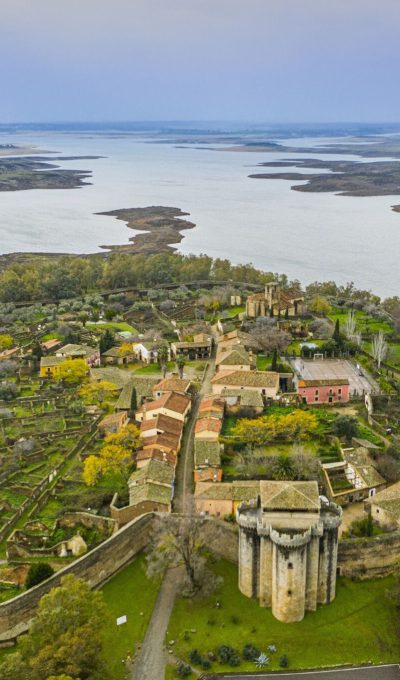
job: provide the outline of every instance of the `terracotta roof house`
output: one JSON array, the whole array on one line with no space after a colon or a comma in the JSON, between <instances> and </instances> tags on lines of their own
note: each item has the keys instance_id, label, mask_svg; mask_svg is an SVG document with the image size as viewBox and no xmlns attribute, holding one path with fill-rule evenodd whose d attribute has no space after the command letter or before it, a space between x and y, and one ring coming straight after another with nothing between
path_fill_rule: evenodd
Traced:
<instances>
[{"instance_id":1,"label":"terracotta roof house","mask_svg":"<svg viewBox=\"0 0 400 680\"><path fill-rule=\"evenodd\" d=\"M62 341L56 338L48 340L42 343L41 344L42 349L45 353L50 352L55 349L61 345L62 345Z\"/></svg>"},{"instance_id":2,"label":"terracotta roof house","mask_svg":"<svg viewBox=\"0 0 400 680\"><path fill-rule=\"evenodd\" d=\"M127 424L128 420L128 416L126 411L122 411L113 413L106 416L102 419L98 425L98 429L102 434L117 433Z\"/></svg>"},{"instance_id":3,"label":"terracotta roof house","mask_svg":"<svg viewBox=\"0 0 400 680\"><path fill-rule=\"evenodd\" d=\"M137 469L139 469L147 464L150 460L154 460L163 461L168 463L175 468L176 464L176 454L164 451L156 446L151 446L148 448L138 450L136 456L136 461Z\"/></svg>"},{"instance_id":4,"label":"terracotta roof house","mask_svg":"<svg viewBox=\"0 0 400 680\"><path fill-rule=\"evenodd\" d=\"M222 420L224 416L224 412L225 408L224 401L216 396L213 395L209 396L205 396L202 400L199 406L198 413L198 418L209 417L218 418Z\"/></svg>"},{"instance_id":5,"label":"terracotta roof house","mask_svg":"<svg viewBox=\"0 0 400 680\"><path fill-rule=\"evenodd\" d=\"M260 481L237 481L235 482L223 482L219 483L209 482L197 482L195 489L195 503L197 512L220 517L234 514L238 506L244 501L249 501L257 498L260 491Z\"/></svg>"},{"instance_id":6,"label":"terracotta roof house","mask_svg":"<svg viewBox=\"0 0 400 680\"><path fill-rule=\"evenodd\" d=\"M180 437L176 435L169 433L163 433L143 438L142 443L142 448L144 449L157 447L157 448L168 453L172 453L176 455L178 453L180 445Z\"/></svg>"},{"instance_id":7,"label":"terracotta roof house","mask_svg":"<svg viewBox=\"0 0 400 680\"><path fill-rule=\"evenodd\" d=\"M400 482L396 483L368 498L365 502L366 507L368 508L374 521L383 528L394 529L400 528Z\"/></svg>"},{"instance_id":8,"label":"terracotta roof house","mask_svg":"<svg viewBox=\"0 0 400 680\"><path fill-rule=\"evenodd\" d=\"M136 419L140 422L145 418L151 418L159 414L163 414L175 418L184 422L191 408L191 399L188 395L174 392L166 392L158 399L154 401L144 403L136 412Z\"/></svg>"},{"instance_id":9,"label":"terracotta roof house","mask_svg":"<svg viewBox=\"0 0 400 680\"><path fill-rule=\"evenodd\" d=\"M217 394L221 394L224 389L236 388L240 388L257 391L266 398L272 399L276 399L279 389L279 373L275 372L255 371L222 371L217 373L211 381L213 393Z\"/></svg>"},{"instance_id":10,"label":"terracotta roof house","mask_svg":"<svg viewBox=\"0 0 400 680\"><path fill-rule=\"evenodd\" d=\"M170 376L172 377L167 377L161 380L153 386L153 394L155 399L159 398L164 394L170 392L176 392L178 393L187 394L189 390L191 384L191 380L181 379L175 376Z\"/></svg>"},{"instance_id":11,"label":"terracotta roof house","mask_svg":"<svg viewBox=\"0 0 400 680\"><path fill-rule=\"evenodd\" d=\"M183 423L177 419L161 414L157 414L154 418L146 419L141 422L140 429L142 439L155 436L156 435L169 434L178 438L180 445L183 429Z\"/></svg>"},{"instance_id":12,"label":"terracotta roof house","mask_svg":"<svg viewBox=\"0 0 400 680\"><path fill-rule=\"evenodd\" d=\"M218 440L218 438L222 428L222 420L217 418L208 417L204 417L197 420L195 426L195 439L214 440Z\"/></svg>"},{"instance_id":13,"label":"terracotta roof house","mask_svg":"<svg viewBox=\"0 0 400 680\"><path fill-rule=\"evenodd\" d=\"M303 379L298 380L297 392L303 402L307 404L326 404L345 403L349 401L350 395L350 384L348 379L334 378L330 379L311 380Z\"/></svg>"}]
</instances>

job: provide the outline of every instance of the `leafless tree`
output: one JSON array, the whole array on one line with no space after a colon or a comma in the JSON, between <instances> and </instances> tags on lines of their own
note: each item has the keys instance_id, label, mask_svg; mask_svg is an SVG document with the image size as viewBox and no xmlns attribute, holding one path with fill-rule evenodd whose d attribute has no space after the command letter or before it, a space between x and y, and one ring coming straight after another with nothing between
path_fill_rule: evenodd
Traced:
<instances>
[{"instance_id":1,"label":"leafless tree","mask_svg":"<svg viewBox=\"0 0 400 680\"><path fill-rule=\"evenodd\" d=\"M372 354L375 361L377 364L379 370L381 365L382 360L387 356L388 346L382 331L379 331L379 333L373 336L372 345Z\"/></svg>"},{"instance_id":2,"label":"leafless tree","mask_svg":"<svg viewBox=\"0 0 400 680\"><path fill-rule=\"evenodd\" d=\"M147 551L147 576L152 577L159 577L164 574L167 568L183 566L184 570L183 594L189 597L200 595L209 595L220 585L221 579L208 569L206 557L207 549L204 534L206 519L194 514L193 508L189 513L183 516L168 514L161 514L157 516L155 524Z\"/></svg>"},{"instance_id":3,"label":"leafless tree","mask_svg":"<svg viewBox=\"0 0 400 680\"><path fill-rule=\"evenodd\" d=\"M292 339L290 334L277 328L273 327L261 328L257 326L251 330L250 334L264 352L269 354L276 350L279 352L285 351L291 342Z\"/></svg>"},{"instance_id":4,"label":"leafless tree","mask_svg":"<svg viewBox=\"0 0 400 680\"><path fill-rule=\"evenodd\" d=\"M348 339L353 340L354 336L356 332L356 320L355 313L353 309L351 309L348 313L345 323L344 327L345 333Z\"/></svg>"}]
</instances>

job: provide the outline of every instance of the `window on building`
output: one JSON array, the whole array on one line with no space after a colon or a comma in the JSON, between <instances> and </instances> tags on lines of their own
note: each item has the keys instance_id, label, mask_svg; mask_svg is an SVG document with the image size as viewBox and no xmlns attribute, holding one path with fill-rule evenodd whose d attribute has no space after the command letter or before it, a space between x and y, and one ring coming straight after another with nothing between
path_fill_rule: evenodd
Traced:
<instances>
[{"instance_id":1,"label":"window on building","mask_svg":"<svg viewBox=\"0 0 400 680\"><path fill-rule=\"evenodd\" d=\"M293 569L293 564L292 562L288 562L288 569Z\"/></svg>"},{"instance_id":2,"label":"window on building","mask_svg":"<svg viewBox=\"0 0 400 680\"><path fill-rule=\"evenodd\" d=\"M341 395L342 393L342 389L340 388L338 388L338 394Z\"/></svg>"},{"instance_id":3,"label":"window on building","mask_svg":"<svg viewBox=\"0 0 400 680\"><path fill-rule=\"evenodd\" d=\"M316 397L315 395L315 401L318 402L319 400L318 394Z\"/></svg>"},{"instance_id":4,"label":"window on building","mask_svg":"<svg viewBox=\"0 0 400 680\"><path fill-rule=\"evenodd\" d=\"M287 591L288 596L291 596L292 595L292 591L290 590Z\"/></svg>"}]
</instances>

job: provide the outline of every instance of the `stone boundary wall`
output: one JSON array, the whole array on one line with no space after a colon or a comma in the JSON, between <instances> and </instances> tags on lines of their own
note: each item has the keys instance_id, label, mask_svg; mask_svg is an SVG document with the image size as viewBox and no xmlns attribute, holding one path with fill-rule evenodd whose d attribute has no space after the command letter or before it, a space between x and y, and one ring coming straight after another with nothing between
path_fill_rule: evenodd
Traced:
<instances>
[{"instance_id":1,"label":"stone boundary wall","mask_svg":"<svg viewBox=\"0 0 400 680\"><path fill-rule=\"evenodd\" d=\"M147 514L138 518L82 557L65 567L43 583L10 600L0 604L0 643L15 639L20 634L26 631L30 621L33 617L38 603L42 596L47 593L50 589L59 585L62 577L68 574L72 574L85 580L94 588L101 585L120 569L130 562L136 554L144 548L148 541L148 537L155 515Z\"/></svg>"},{"instance_id":2,"label":"stone boundary wall","mask_svg":"<svg viewBox=\"0 0 400 680\"><path fill-rule=\"evenodd\" d=\"M148 513L137 518L119 530L98 546L60 571L45 582L0 605L0 645L14 640L20 634L26 631L41 597L53 587L58 586L63 575L72 574L87 581L92 588L99 587L133 559L148 543L156 513ZM393 573L399 563L400 553L400 530L367 539L347 539L339 542L338 566L342 576L363 579L381 577ZM204 540L210 552L235 564L238 560L238 525L210 518L204 524Z\"/></svg>"},{"instance_id":3,"label":"stone boundary wall","mask_svg":"<svg viewBox=\"0 0 400 680\"><path fill-rule=\"evenodd\" d=\"M393 532L381 534L372 538L367 538L345 539L339 541L338 562L338 566L340 575L352 578L363 579L372 579L386 576L394 572L400 565L400 529Z\"/></svg>"}]
</instances>

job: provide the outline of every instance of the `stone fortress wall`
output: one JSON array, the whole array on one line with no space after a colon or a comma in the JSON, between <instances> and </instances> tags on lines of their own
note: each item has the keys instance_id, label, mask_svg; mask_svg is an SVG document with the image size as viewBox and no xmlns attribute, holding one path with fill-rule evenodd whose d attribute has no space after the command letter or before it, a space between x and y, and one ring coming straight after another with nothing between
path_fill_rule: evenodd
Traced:
<instances>
[{"instance_id":1,"label":"stone fortress wall","mask_svg":"<svg viewBox=\"0 0 400 680\"><path fill-rule=\"evenodd\" d=\"M152 512L133 520L100 545L60 571L45 582L0 605L0 644L12 643L18 635L26 631L30 621L33 617L39 600L52 588L60 584L62 576L72 574L85 580L94 588L99 587L133 559L147 544L155 516ZM339 542L338 565L341 574L345 576L364 579L384 576L393 573L399 560L400 550L400 529L398 531L368 539L349 539ZM209 519L204 530L208 547L213 553L234 563L238 562L238 527L223 521Z\"/></svg>"}]
</instances>

